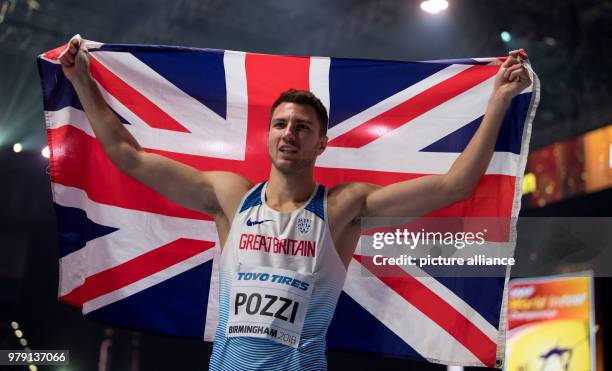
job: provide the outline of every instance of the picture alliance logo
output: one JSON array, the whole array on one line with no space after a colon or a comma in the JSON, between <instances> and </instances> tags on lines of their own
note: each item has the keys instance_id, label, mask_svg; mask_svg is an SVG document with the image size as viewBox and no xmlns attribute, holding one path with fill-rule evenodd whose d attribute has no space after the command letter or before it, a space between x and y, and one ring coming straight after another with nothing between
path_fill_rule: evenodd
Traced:
<instances>
[{"instance_id":1,"label":"picture alliance logo","mask_svg":"<svg viewBox=\"0 0 612 371\"><path fill-rule=\"evenodd\" d=\"M421 230L417 232L410 231L407 229L396 229L395 232L377 232L372 235L373 240L372 247L378 250L386 246L406 246L413 250L419 246L452 246L458 249L462 249L467 246L474 245L482 246L485 242L487 228L479 232L436 232Z\"/></svg>"}]
</instances>

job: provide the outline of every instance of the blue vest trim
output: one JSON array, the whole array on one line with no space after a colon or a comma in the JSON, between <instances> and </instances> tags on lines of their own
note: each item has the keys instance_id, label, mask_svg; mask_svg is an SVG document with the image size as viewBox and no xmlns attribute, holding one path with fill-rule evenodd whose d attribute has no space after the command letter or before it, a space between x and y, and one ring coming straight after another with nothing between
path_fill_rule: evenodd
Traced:
<instances>
[{"instance_id":1,"label":"blue vest trim","mask_svg":"<svg viewBox=\"0 0 612 371\"><path fill-rule=\"evenodd\" d=\"M313 198L305 208L307 210L313 213L319 217L323 220L325 220L324 202L325 188L323 185L319 185L317 192Z\"/></svg>"},{"instance_id":2,"label":"blue vest trim","mask_svg":"<svg viewBox=\"0 0 612 371\"><path fill-rule=\"evenodd\" d=\"M263 204L262 203L261 198L261 192L265 184L266 183L261 183L260 185L247 196L242 205L239 212L240 213L251 208L252 207Z\"/></svg>"}]
</instances>

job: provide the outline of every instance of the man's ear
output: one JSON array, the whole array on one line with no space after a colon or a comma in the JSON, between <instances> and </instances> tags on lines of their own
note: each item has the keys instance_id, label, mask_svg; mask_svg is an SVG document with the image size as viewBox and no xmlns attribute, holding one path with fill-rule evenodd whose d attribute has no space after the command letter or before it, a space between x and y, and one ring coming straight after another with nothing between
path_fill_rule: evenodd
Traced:
<instances>
[{"instance_id":1,"label":"man's ear","mask_svg":"<svg viewBox=\"0 0 612 371\"><path fill-rule=\"evenodd\" d=\"M328 141L328 137L326 136L322 136L319 140L319 144L320 144L319 148L317 151L317 155L318 155L322 154L325 150L327 146Z\"/></svg>"}]
</instances>

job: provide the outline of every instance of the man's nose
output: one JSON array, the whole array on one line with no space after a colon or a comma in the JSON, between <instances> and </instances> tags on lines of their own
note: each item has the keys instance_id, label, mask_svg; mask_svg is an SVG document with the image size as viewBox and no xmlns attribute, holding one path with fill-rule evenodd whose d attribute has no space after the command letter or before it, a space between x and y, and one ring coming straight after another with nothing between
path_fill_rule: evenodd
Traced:
<instances>
[{"instance_id":1,"label":"man's nose","mask_svg":"<svg viewBox=\"0 0 612 371\"><path fill-rule=\"evenodd\" d=\"M291 122L289 122L284 129L283 134L282 133L283 138L294 138L295 136L295 127L293 123Z\"/></svg>"}]
</instances>

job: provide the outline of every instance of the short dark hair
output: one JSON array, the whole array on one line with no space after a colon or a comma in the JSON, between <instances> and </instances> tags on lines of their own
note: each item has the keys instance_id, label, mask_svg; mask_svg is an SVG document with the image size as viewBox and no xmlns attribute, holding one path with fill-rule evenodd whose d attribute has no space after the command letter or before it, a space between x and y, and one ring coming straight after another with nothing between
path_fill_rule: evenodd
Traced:
<instances>
[{"instance_id":1,"label":"short dark hair","mask_svg":"<svg viewBox=\"0 0 612 371\"><path fill-rule=\"evenodd\" d=\"M325 136L327 132L328 120L327 110L320 100L312 93L305 90L289 89L281 94L272 105L270 116L272 117L274 110L282 103L296 103L310 106L314 108L320 123L320 132L322 136Z\"/></svg>"}]
</instances>

